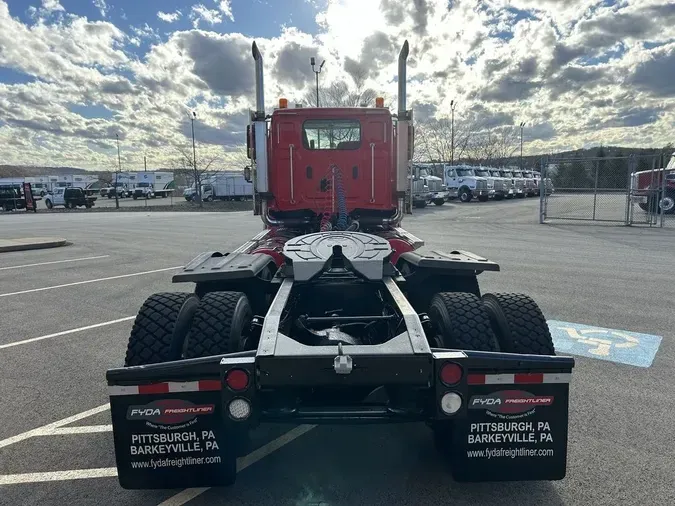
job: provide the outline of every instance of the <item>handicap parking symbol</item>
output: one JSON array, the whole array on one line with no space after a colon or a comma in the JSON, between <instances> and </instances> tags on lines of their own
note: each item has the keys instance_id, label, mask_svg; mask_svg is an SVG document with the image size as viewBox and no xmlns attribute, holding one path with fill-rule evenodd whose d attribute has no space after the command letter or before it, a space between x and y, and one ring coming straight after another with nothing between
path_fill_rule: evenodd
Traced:
<instances>
[{"instance_id":1,"label":"handicap parking symbol","mask_svg":"<svg viewBox=\"0 0 675 506\"><path fill-rule=\"evenodd\" d=\"M556 353L565 353L583 356L641 367L650 367L658 350L662 337L654 335L640 333L623 330L619 330L561 321L549 320L548 324L554 343Z\"/></svg>"}]
</instances>

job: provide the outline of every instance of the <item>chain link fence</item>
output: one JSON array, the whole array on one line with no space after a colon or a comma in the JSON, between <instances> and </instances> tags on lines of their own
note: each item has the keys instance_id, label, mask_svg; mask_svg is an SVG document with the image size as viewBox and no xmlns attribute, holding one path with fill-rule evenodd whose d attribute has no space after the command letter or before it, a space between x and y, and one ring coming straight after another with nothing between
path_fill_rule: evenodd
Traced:
<instances>
[{"instance_id":1,"label":"chain link fence","mask_svg":"<svg viewBox=\"0 0 675 506\"><path fill-rule=\"evenodd\" d=\"M606 222L626 225L665 226L675 226L675 167L666 167L669 157L661 155L631 155L619 157L553 158L542 161L543 177L549 179L554 188L553 192L541 192L540 222L560 220Z\"/></svg>"}]
</instances>

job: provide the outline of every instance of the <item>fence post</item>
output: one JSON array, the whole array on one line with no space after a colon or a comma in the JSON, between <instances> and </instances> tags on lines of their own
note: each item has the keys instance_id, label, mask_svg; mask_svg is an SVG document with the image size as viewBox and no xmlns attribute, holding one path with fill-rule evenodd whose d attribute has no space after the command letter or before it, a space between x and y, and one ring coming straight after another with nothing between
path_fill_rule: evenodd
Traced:
<instances>
[{"instance_id":1,"label":"fence post","mask_svg":"<svg viewBox=\"0 0 675 506\"><path fill-rule=\"evenodd\" d=\"M546 173L546 169L547 167L546 162L546 158L542 157L541 161L540 174L540 210L539 223L544 224L546 216L545 215L546 211L545 208L545 201Z\"/></svg>"},{"instance_id":2,"label":"fence post","mask_svg":"<svg viewBox=\"0 0 675 506\"><path fill-rule=\"evenodd\" d=\"M594 183L594 193L593 214L593 221L595 221L596 217L597 198L598 186L599 164L599 160L596 160L595 180Z\"/></svg>"},{"instance_id":3,"label":"fence post","mask_svg":"<svg viewBox=\"0 0 675 506\"><path fill-rule=\"evenodd\" d=\"M661 187L660 198L657 198L657 205L659 209L660 213L660 223L659 227L664 228L665 216L663 205L663 202L666 196L666 188L667 190L666 177L665 164L661 158L659 166L661 178Z\"/></svg>"},{"instance_id":4,"label":"fence post","mask_svg":"<svg viewBox=\"0 0 675 506\"><path fill-rule=\"evenodd\" d=\"M633 209L632 198L634 189L633 186L633 180L632 175L635 170L636 165L635 162L635 154L630 154L627 166L628 167L627 182L626 204L625 219L625 226L631 226L633 219Z\"/></svg>"}]
</instances>

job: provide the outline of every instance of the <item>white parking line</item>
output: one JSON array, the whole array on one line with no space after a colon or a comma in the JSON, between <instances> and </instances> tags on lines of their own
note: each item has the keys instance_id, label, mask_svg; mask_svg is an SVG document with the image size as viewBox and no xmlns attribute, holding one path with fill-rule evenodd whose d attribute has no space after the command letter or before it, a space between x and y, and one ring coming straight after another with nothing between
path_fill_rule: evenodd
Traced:
<instances>
[{"instance_id":1,"label":"white parking line","mask_svg":"<svg viewBox=\"0 0 675 506\"><path fill-rule=\"evenodd\" d=\"M99 282L130 277L143 275L179 269L183 266L178 266L176 267L172 267L141 272L108 277L90 280L76 282L46 287L26 290L15 292L0 294L0 298L5 297L49 290L73 286Z\"/></svg>"},{"instance_id":2,"label":"white parking line","mask_svg":"<svg viewBox=\"0 0 675 506\"><path fill-rule=\"evenodd\" d=\"M25 483L33 483L55 481L60 481L80 479L86 479L108 477L112 477L117 476L117 471L115 467L101 468L61 471L33 473L27 473L7 475L0 475L0 486L5 485L11 485Z\"/></svg>"},{"instance_id":3,"label":"white parking line","mask_svg":"<svg viewBox=\"0 0 675 506\"><path fill-rule=\"evenodd\" d=\"M41 433L36 436L70 435L77 434L85 434L105 432L112 432L112 424L106 425L95 425L85 426L65 427L55 428Z\"/></svg>"},{"instance_id":4,"label":"white parking line","mask_svg":"<svg viewBox=\"0 0 675 506\"><path fill-rule=\"evenodd\" d=\"M109 403L98 407L0 441L0 448L34 437L58 435L109 432L113 429L111 425L103 425L64 427L63 426L97 414L110 409ZM117 476L117 470L114 466L106 468L78 469L73 470L0 475L0 486L5 485L100 478ZM240 472L316 427L316 425L300 425L243 457L237 459L237 472ZM184 490L162 502L159 506L181 506L210 489L208 488L192 488Z\"/></svg>"},{"instance_id":5,"label":"white parking line","mask_svg":"<svg viewBox=\"0 0 675 506\"><path fill-rule=\"evenodd\" d=\"M300 425L285 433L279 437L237 460L237 472L240 472L265 457L313 429L317 425ZM190 488L184 490L162 502L157 506L181 506L210 489L208 488Z\"/></svg>"},{"instance_id":6,"label":"white parking line","mask_svg":"<svg viewBox=\"0 0 675 506\"><path fill-rule=\"evenodd\" d=\"M25 432L5 439L0 441L0 448L8 446L33 437L48 434L52 430L108 410L110 407L109 403L100 406L46 425Z\"/></svg>"},{"instance_id":7,"label":"white parking line","mask_svg":"<svg viewBox=\"0 0 675 506\"><path fill-rule=\"evenodd\" d=\"M129 316L109 321L78 328L64 331L24 340L0 345L0 350L21 345L28 344L34 342L61 336L73 333L80 332L97 328L134 319L136 316Z\"/></svg>"},{"instance_id":8,"label":"white parking line","mask_svg":"<svg viewBox=\"0 0 675 506\"><path fill-rule=\"evenodd\" d=\"M33 267L46 265L50 265L62 263L74 262L78 261L91 260L105 258L109 257L111 255L102 255L98 256L86 257L70 259L54 261L29 264L20 265L5 267L0 267L0 271L13 269Z\"/></svg>"}]
</instances>

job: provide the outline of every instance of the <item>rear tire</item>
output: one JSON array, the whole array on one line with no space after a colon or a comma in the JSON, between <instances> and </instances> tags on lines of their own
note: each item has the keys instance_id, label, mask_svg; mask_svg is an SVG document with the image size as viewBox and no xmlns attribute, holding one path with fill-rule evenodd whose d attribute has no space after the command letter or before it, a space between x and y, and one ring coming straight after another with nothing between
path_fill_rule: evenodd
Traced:
<instances>
[{"instance_id":1,"label":"rear tire","mask_svg":"<svg viewBox=\"0 0 675 506\"><path fill-rule=\"evenodd\" d=\"M485 294L482 299L485 309L489 317L492 328L497 337L502 351L509 353L543 355L555 355L555 351L553 341L543 313L533 299L526 295L520 294Z\"/></svg>"},{"instance_id":2,"label":"rear tire","mask_svg":"<svg viewBox=\"0 0 675 506\"><path fill-rule=\"evenodd\" d=\"M199 304L199 298L194 293L158 293L150 296L144 303L139 311L134 323L129 340L124 367L166 362L181 359L186 335Z\"/></svg>"},{"instance_id":3,"label":"rear tire","mask_svg":"<svg viewBox=\"0 0 675 506\"><path fill-rule=\"evenodd\" d=\"M225 292L210 292L203 295L193 318L191 327L185 342L184 354L186 358L198 358L242 351L247 348L246 335L250 327L253 316L251 306L248 299L244 293L223 291ZM251 443L249 432L238 432L231 442L233 453L237 456L245 455L250 451ZM230 481L229 471L226 485L234 483L236 476L236 468Z\"/></svg>"},{"instance_id":4,"label":"rear tire","mask_svg":"<svg viewBox=\"0 0 675 506\"><path fill-rule=\"evenodd\" d=\"M193 358L220 355L244 350L246 346L246 338L253 316L251 306L248 299L244 293L225 291L221 292L209 292L203 296L195 313L193 321L185 343L185 358Z\"/></svg>"},{"instance_id":5,"label":"rear tire","mask_svg":"<svg viewBox=\"0 0 675 506\"><path fill-rule=\"evenodd\" d=\"M435 295L432 299L428 313L439 336L442 347L464 350L481 351L499 351L499 343L491 328L489 318L481 301L476 295L470 293L454 292L442 292ZM431 424L434 443L437 451L447 460L451 459L453 448L453 433L454 421L435 422Z\"/></svg>"},{"instance_id":6,"label":"rear tire","mask_svg":"<svg viewBox=\"0 0 675 506\"><path fill-rule=\"evenodd\" d=\"M444 205L445 201L444 199L434 199L433 203L437 206L440 206Z\"/></svg>"},{"instance_id":7,"label":"rear tire","mask_svg":"<svg viewBox=\"0 0 675 506\"><path fill-rule=\"evenodd\" d=\"M481 202L487 202L489 200L489 196L483 195L482 195L478 197L478 200Z\"/></svg>"},{"instance_id":8,"label":"rear tire","mask_svg":"<svg viewBox=\"0 0 675 506\"><path fill-rule=\"evenodd\" d=\"M442 292L436 294L431 301L428 313L439 337L439 344L444 348L483 351L499 351L499 344L490 324L489 317L479 298L475 294L459 292Z\"/></svg>"}]
</instances>

